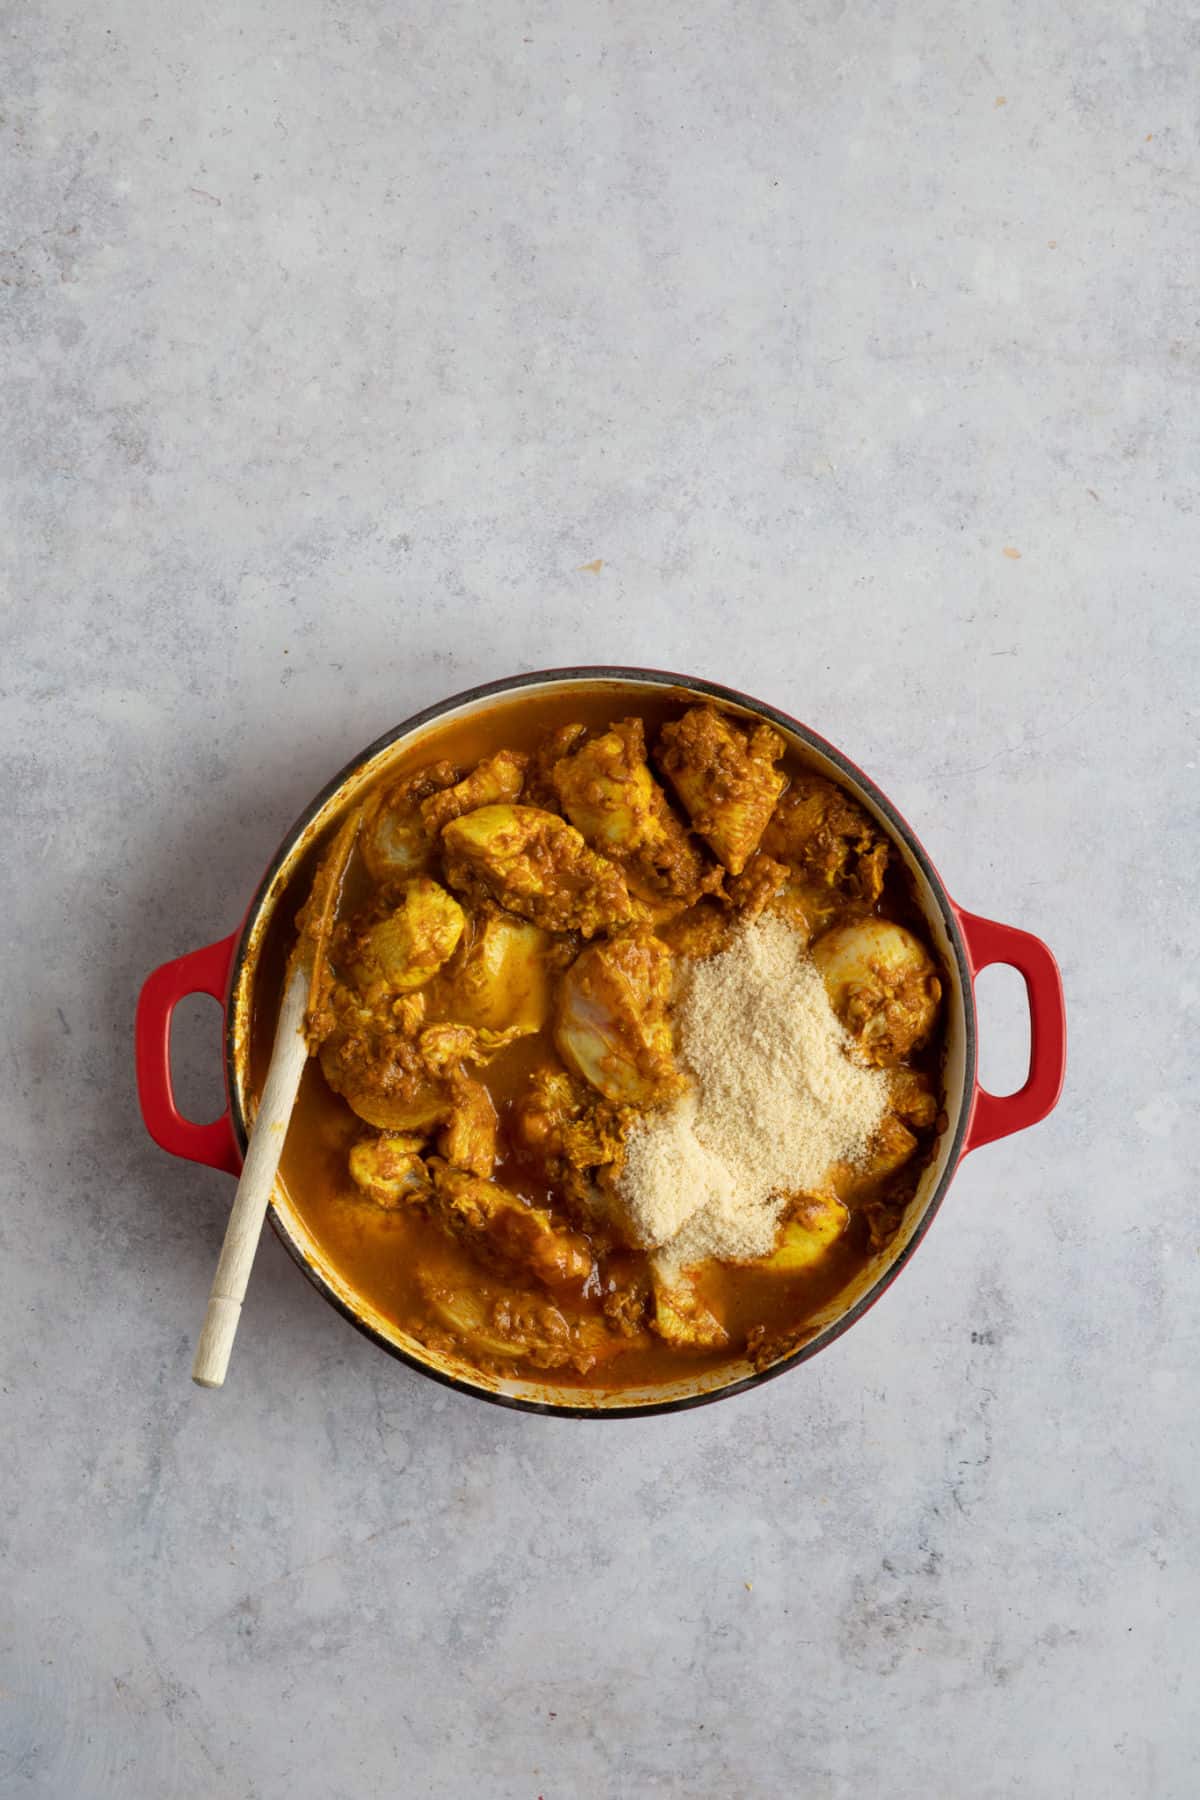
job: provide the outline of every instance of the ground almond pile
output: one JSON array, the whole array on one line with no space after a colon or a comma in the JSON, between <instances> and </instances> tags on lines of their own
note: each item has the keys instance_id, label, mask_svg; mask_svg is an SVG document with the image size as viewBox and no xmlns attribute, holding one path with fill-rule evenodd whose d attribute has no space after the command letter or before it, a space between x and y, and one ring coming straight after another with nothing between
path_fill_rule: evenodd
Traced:
<instances>
[{"instance_id":1,"label":"ground almond pile","mask_svg":"<svg viewBox=\"0 0 1200 1800\"><path fill-rule=\"evenodd\" d=\"M646 1117L632 1132L618 1189L632 1229L644 1247L660 1247L665 1262L678 1268L708 1258L747 1261L770 1253L789 1195L819 1188L833 1162L860 1162L886 1111L887 1076L849 1060L849 1041L829 1003L824 985L795 931L779 917L765 915L743 929L728 949L695 966L678 1011L680 1059L694 1084L677 1104Z\"/></svg>"}]
</instances>

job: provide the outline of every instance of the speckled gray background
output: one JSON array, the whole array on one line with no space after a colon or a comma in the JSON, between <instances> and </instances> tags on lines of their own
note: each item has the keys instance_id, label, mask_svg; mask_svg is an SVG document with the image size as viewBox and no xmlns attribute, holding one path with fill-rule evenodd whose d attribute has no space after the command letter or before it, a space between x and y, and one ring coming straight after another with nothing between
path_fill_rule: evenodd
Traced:
<instances>
[{"instance_id":1,"label":"speckled gray background","mask_svg":"<svg viewBox=\"0 0 1200 1800\"><path fill-rule=\"evenodd\" d=\"M684 1798L1190 1800L1200 1788L1195 1686L1198 1574L1197 866L1196 13L1184 4L849 4L312 0L9 4L3 40L4 553L3 1170L0 1420L0 1794L58 1800ZM230 930L280 833L336 766L410 710L480 678L581 659L657 662L741 684L798 712L868 768L915 822L961 902L1044 934L1060 952L1073 1018L1070 1084L1051 1122L971 1158L912 1269L867 1320L813 1365L748 1397L688 1416L598 1426L510 1415L444 1392L382 1356L318 1301L272 1239L263 1246L227 1391L201 1395L187 1372L232 1184L158 1153L136 1118L130 1031L136 986L154 964ZM216 1085L216 1026L197 1005L180 1049L182 1089L202 1109ZM1020 1011L1000 980L988 986L987 1068L1013 1073Z\"/></svg>"}]
</instances>

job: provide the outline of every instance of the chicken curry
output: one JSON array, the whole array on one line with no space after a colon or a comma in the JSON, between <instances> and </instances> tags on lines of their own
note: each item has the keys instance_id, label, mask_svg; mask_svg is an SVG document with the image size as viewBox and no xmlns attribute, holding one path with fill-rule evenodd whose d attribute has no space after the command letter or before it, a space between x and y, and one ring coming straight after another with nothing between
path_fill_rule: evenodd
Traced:
<instances>
[{"instance_id":1,"label":"chicken curry","mask_svg":"<svg viewBox=\"0 0 1200 1800\"><path fill-rule=\"evenodd\" d=\"M426 733L367 798L342 892L326 977L310 1020L314 1047L280 1167L293 1203L331 1261L370 1305L420 1344L485 1373L583 1388L648 1387L744 1357L763 1367L805 1340L809 1323L894 1236L945 1123L941 1098L941 981L904 869L879 827L841 787L806 766L770 725L677 697L596 686L594 692L524 697ZM617 1183L631 1130L688 1085L674 1029L674 1000L690 966L719 952L742 922L773 911L801 934L858 1060L890 1074L890 1105L864 1159L789 1200L771 1256L672 1271L632 1238ZM259 963L252 1048L252 1082L262 1088L289 942L281 908Z\"/></svg>"}]
</instances>

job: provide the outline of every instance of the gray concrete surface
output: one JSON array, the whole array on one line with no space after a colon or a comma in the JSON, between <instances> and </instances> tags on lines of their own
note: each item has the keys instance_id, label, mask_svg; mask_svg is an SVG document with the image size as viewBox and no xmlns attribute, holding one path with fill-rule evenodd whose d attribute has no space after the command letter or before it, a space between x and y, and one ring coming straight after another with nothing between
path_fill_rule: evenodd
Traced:
<instances>
[{"instance_id":1,"label":"gray concrete surface","mask_svg":"<svg viewBox=\"0 0 1200 1800\"><path fill-rule=\"evenodd\" d=\"M40 0L6 9L2 114L4 562L3 1155L0 1341L0 1794L68 1799L612 1798L1189 1800L1200 1788L1194 1677L1198 1603L1197 839L1196 22L1183 5L644 4L217 1L91 8ZM264 1246L227 1391L193 1391L188 1364L232 1184L159 1154L139 1127L130 1058L133 997L151 966L231 928L281 830L346 757L419 704L498 673L584 659L659 663L733 681L797 711L869 769L914 821L962 903L1044 934L1061 955L1074 1028L1069 1088L1053 1120L965 1165L926 1247L880 1307L815 1364L748 1397L688 1416L601 1426L514 1416L444 1392L382 1356L318 1301L273 1241ZM183 1091L202 1108L217 1086L215 1025L198 1009L179 1045ZM1011 1076L1022 1044L1019 1006L1001 981L988 985L988 1069Z\"/></svg>"}]
</instances>

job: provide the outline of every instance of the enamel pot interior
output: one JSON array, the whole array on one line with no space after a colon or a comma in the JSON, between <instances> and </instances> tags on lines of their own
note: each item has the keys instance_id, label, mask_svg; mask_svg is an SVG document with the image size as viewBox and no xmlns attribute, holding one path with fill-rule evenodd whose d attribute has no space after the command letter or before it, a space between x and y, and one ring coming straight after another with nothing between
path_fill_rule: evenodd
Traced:
<instances>
[{"instance_id":1,"label":"enamel pot interior","mask_svg":"<svg viewBox=\"0 0 1200 1800\"><path fill-rule=\"evenodd\" d=\"M355 1292L308 1227L281 1178L271 1211L272 1223L288 1250L324 1296L379 1345L426 1374L493 1402L544 1412L616 1416L702 1404L743 1390L811 1357L853 1323L893 1279L927 1228L948 1186L965 1139L975 1082L975 1021L968 960L954 908L922 847L885 797L835 749L787 715L737 692L684 676L614 668L556 671L494 683L459 695L414 717L367 749L327 787L288 834L251 905L234 960L226 1033L227 1072L235 1131L245 1152L252 1014L259 954L280 906L281 924L294 915L303 889L287 892L297 870L339 817L399 761L409 761L422 736L436 727L552 690L612 688L613 717L636 709L647 688L679 698L680 704L709 700L746 717L767 719L782 732L808 766L841 782L878 821L903 857L946 977L947 1039L945 1082L947 1124L896 1239L810 1322L808 1338L799 1348L761 1372L740 1357L717 1369L650 1388L583 1390L540 1381L494 1377L417 1342Z\"/></svg>"}]
</instances>

